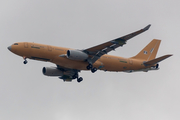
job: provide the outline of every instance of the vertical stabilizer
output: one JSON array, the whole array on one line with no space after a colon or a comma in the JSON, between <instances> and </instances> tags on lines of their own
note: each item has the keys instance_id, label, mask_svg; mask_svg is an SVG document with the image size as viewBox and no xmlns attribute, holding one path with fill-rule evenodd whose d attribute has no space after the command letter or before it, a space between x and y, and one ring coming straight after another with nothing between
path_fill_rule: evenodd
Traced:
<instances>
[{"instance_id":1,"label":"vertical stabilizer","mask_svg":"<svg viewBox=\"0 0 180 120\"><path fill-rule=\"evenodd\" d=\"M142 59L146 61L148 61L154 59L155 59L157 53L161 40L153 39L155 40L153 40L143 49L135 56L131 58L135 59Z\"/></svg>"}]
</instances>

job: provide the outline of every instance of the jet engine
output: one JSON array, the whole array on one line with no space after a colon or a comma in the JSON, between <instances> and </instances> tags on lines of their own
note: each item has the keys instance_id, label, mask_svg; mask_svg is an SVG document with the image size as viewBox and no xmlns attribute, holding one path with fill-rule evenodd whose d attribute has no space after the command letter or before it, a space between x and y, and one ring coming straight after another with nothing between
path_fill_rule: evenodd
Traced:
<instances>
[{"instance_id":1,"label":"jet engine","mask_svg":"<svg viewBox=\"0 0 180 120\"><path fill-rule=\"evenodd\" d=\"M89 56L85 53L79 50L68 50L67 53L67 58L72 60L83 61L87 59L88 57Z\"/></svg>"},{"instance_id":2,"label":"jet engine","mask_svg":"<svg viewBox=\"0 0 180 120\"><path fill-rule=\"evenodd\" d=\"M44 75L49 76L63 76L63 72L55 67L43 67L42 71Z\"/></svg>"}]
</instances>

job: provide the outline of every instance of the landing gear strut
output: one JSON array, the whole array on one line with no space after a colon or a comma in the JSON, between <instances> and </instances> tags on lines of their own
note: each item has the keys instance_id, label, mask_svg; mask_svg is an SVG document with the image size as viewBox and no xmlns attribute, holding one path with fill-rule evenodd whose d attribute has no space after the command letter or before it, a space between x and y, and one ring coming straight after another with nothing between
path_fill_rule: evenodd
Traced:
<instances>
[{"instance_id":1,"label":"landing gear strut","mask_svg":"<svg viewBox=\"0 0 180 120\"><path fill-rule=\"evenodd\" d=\"M23 57L24 61L23 63L26 64L29 62L27 61L25 56Z\"/></svg>"},{"instance_id":2,"label":"landing gear strut","mask_svg":"<svg viewBox=\"0 0 180 120\"><path fill-rule=\"evenodd\" d=\"M77 73L73 75L73 79L74 79L78 78L78 74Z\"/></svg>"},{"instance_id":3,"label":"landing gear strut","mask_svg":"<svg viewBox=\"0 0 180 120\"><path fill-rule=\"evenodd\" d=\"M86 67L87 69L88 70L89 70L93 68L93 66L94 65L90 64Z\"/></svg>"}]
</instances>

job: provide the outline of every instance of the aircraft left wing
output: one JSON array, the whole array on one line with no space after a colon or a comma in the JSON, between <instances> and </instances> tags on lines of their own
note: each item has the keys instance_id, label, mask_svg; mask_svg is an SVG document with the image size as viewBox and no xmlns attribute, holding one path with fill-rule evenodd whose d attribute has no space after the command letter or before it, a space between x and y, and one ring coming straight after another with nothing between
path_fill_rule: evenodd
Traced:
<instances>
[{"instance_id":1,"label":"aircraft left wing","mask_svg":"<svg viewBox=\"0 0 180 120\"><path fill-rule=\"evenodd\" d=\"M146 27L142 29L132 33L116 39L112 40L102 44L98 45L94 47L89 48L82 51L84 52L91 56L92 57L88 58L88 62L91 64L92 64L97 60L103 55L106 54L111 51L114 50L119 47L124 45L125 43L126 45L126 41L146 31L150 28L151 25L150 25L146 26Z\"/></svg>"}]
</instances>

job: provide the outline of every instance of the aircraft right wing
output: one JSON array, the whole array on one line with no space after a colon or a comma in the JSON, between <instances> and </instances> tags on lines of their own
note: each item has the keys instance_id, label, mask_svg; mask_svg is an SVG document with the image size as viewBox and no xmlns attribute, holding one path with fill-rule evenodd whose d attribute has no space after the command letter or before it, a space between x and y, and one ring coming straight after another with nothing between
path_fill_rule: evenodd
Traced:
<instances>
[{"instance_id":1,"label":"aircraft right wing","mask_svg":"<svg viewBox=\"0 0 180 120\"><path fill-rule=\"evenodd\" d=\"M124 45L125 43L126 45L126 41L146 31L150 28L151 25L150 25L146 26L146 27L142 29L132 33L116 39L112 40L102 44L98 45L94 47L92 47L84 50L82 51L86 53L91 56L90 57L89 59L88 57L88 61L91 65L92 64L97 60L103 55L106 54L111 51L114 50L119 47Z\"/></svg>"}]
</instances>

